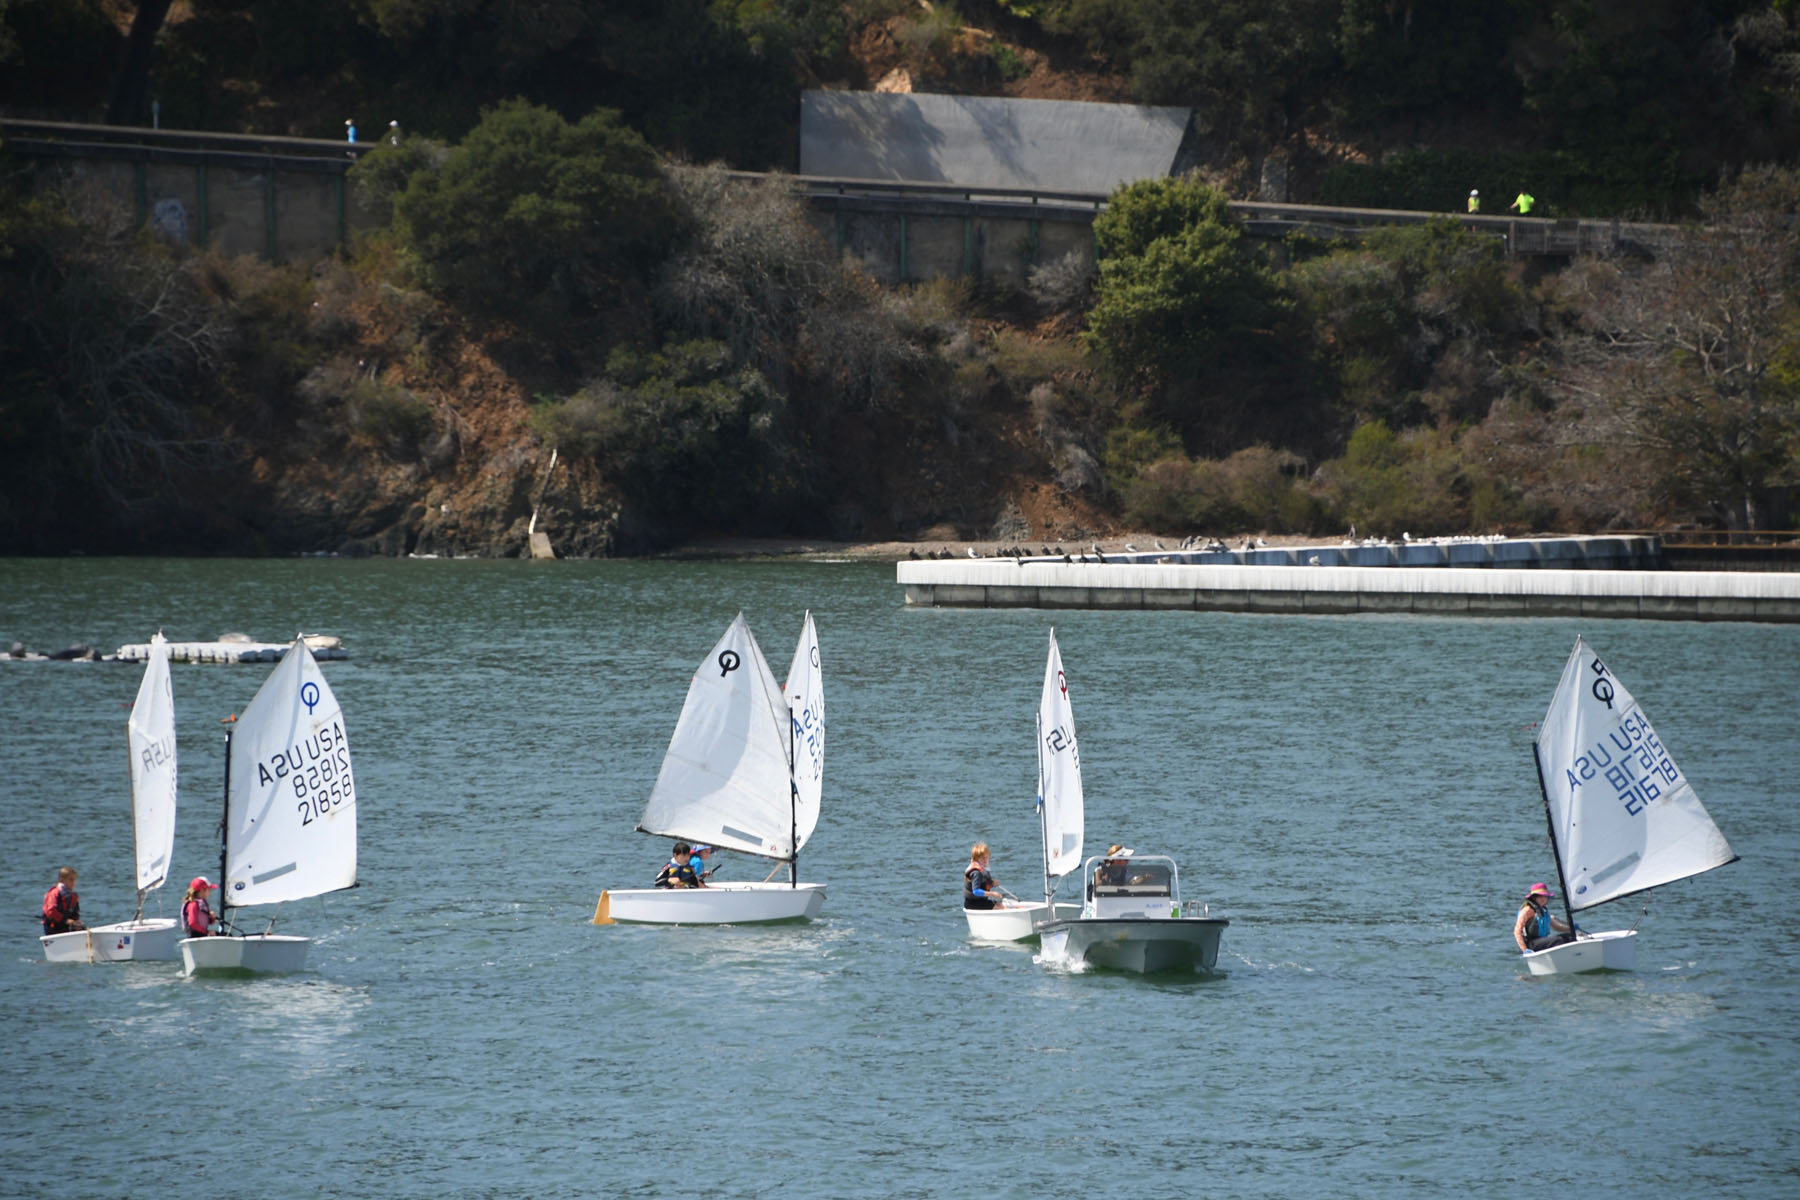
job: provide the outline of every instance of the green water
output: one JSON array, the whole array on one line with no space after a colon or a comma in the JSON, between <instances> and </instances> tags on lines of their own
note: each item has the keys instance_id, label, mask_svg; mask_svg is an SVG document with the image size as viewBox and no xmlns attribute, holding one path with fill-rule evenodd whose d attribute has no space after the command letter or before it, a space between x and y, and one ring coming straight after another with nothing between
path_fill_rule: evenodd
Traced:
<instances>
[{"instance_id":1,"label":"green water","mask_svg":"<svg viewBox=\"0 0 1800 1200\"><path fill-rule=\"evenodd\" d=\"M345 711L360 784L361 887L283 908L280 928L316 938L307 973L286 979L184 980L175 965L51 966L41 962L33 913L58 864L76 864L89 921L123 920L132 908L123 722L140 673L126 664L0 663L0 870L13 919L0 970L6 1085L0 1092L0 1192L13 1195L1037 1197L1116 1188L1135 1197L1510 1194L1793 1196L1800 1164L1791 1080L1800 1064L1794 759L1800 748L1800 628L1763 625L1075 612L1054 614L1082 745L1090 847L1115 839L1177 856L1186 892L1231 919L1216 979L1055 974L1021 948L971 946L956 904L969 843L990 841L1000 882L1025 895L1039 887L1032 723L1051 613L904 609L890 567L853 564L0 560L0 639L41 649L241 632L276 641L301 630L342 635L353 657L324 666ZM821 921L776 929L596 928L587 923L601 888L645 883L667 845L632 832L695 666L741 607L779 674L810 606L820 627L829 714L824 812L801 873L831 887ZM1523 974L1508 933L1523 888L1553 874L1529 741L1578 631L1630 686L1744 861L1651 894L1635 974L1539 980ZM222 718L247 704L267 666L175 666L182 788L174 876L216 872ZM1587 916L1595 929L1631 925L1641 906L1629 899ZM738 857L721 874L760 878L765 868ZM175 886L147 906L173 916Z\"/></svg>"}]
</instances>

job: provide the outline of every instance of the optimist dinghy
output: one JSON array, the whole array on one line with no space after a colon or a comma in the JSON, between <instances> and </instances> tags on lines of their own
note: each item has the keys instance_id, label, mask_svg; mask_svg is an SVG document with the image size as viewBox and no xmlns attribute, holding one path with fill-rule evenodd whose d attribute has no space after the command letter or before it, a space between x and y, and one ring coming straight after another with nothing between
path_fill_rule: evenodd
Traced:
<instances>
[{"instance_id":1,"label":"optimist dinghy","mask_svg":"<svg viewBox=\"0 0 1800 1200\"><path fill-rule=\"evenodd\" d=\"M1013 902L999 909L963 909L971 938L993 941L1027 941L1037 938L1040 927L1055 915L1072 916L1079 912L1078 904L1055 904L1054 895L1060 879L1080 864L1084 830L1083 798L1078 747L1064 672L1053 628L1037 714L1038 793L1036 802L1042 838L1045 900Z\"/></svg>"},{"instance_id":2,"label":"optimist dinghy","mask_svg":"<svg viewBox=\"0 0 1800 1200\"><path fill-rule=\"evenodd\" d=\"M183 935L176 918L143 918L144 897L166 881L173 846L177 793L177 761L169 645L159 631L149 644L145 669L127 725L136 865L137 909L133 920L68 933L44 935L40 938L47 962L95 962L141 960L172 961L179 959L177 944Z\"/></svg>"},{"instance_id":3,"label":"optimist dinghy","mask_svg":"<svg viewBox=\"0 0 1800 1200\"><path fill-rule=\"evenodd\" d=\"M282 903L355 886L357 865L357 798L342 710L303 637L297 637L227 735L220 902L225 935L183 939L179 944L185 972L228 970L273 973L296 972L304 967L311 938L273 933L273 916L265 933L241 934L230 927L229 914L233 908Z\"/></svg>"},{"instance_id":4,"label":"optimist dinghy","mask_svg":"<svg viewBox=\"0 0 1800 1200\"><path fill-rule=\"evenodd\" d=\"M1039 962L1076 969L1089 965L1148 973L1172 970L1213 971L1227 919L1211 918L1204 905L1183 904L1174 859L1158 855L1133 856L1135 852L1121 848L1082 863L1083 904L1053 906L1053 877L1070 871L1080 857L1083 839L1084 805L1072 712L1060 656L1053 633L1039 718L1039 745L1046 874L1046 910L1036 924L1040 945Z\"/></svg>"},{"instance_id":5,"label":"optimist dinghy","mask_svg":"<svg viewBox=\"0 0 1800 1200\"><path fill-rule=\"evenodd\" d=\"M1534 753L1568 925L1575 929L1574 913L1736 861L1737 857L1628 690L1578 636L1534 743ZM1577 934L1576 940L1522 955L1534 976L1635 968L1637 930L1632 929Z\"/></svg>"},{"instance_id":6,"label":"optimist dinghy","mask_svg":"<svg viewBox=\"0 0 1800 1200\"><path fill-rule=\"evenodd\" d=\"M636 830L742 852L788 864L788 882L709 882L705 887L608 889L600 894L592 923L729 924L810 920L822 909L826 885L798 882L797 855L817 825L821 807L824 724L822 673L816 628L808 611L783 694L741 612L696 671L659 774Z\"/></svg>"}]
</instances>

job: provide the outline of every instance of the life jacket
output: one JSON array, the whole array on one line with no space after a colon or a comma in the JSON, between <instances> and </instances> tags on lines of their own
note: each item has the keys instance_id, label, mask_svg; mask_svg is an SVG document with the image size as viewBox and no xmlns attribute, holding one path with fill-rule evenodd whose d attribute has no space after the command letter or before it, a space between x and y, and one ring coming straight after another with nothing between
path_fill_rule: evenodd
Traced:
<instances>
[{"instance_id":1,"label":"life jacket","mask_svg":"<svg viewBox=\"0 0 1800 1200\"><path fill-rule=\"evenodd\" d=\"M674 888L697 887L699 882L696 874L689 862L672 858L661 870L655 880L654 885L659 888Z\"/></svg>"},{"instance_id":2,"label":"life jacket","mask_svg":"<svg viewBox=\"0 0 1800 1200\"><path fill-rule=\"evenodd\" d=\"M183 916L186 933L191 937L204 937L210 935L214 916L204 898L196 897L187 901L183 907Z\"/></svg>"},{"instance_id":3,"label":"life jacket","mask_svg":"<svg viewBox=\"0 0 1800 1200\"><path fill-rule=\"evenodd\" d=\"M51 886L44 897L41 914L44 933L48 935L71 931L80 918L79 897L74 891L65 891L60 882Z\"/></svg>"},{"instance_id":4,"label":"life jacket","mask_svg":"<svg viewBox=\"0 0 1800 1200\"><path fill-rule=\"evenodd\" d=\"M1548 937L1552 931L1551 917L1547 909L1538 909L1528 901L1527 908L1532 910L1532 915L1527 917L1524 933L1528 945L1533 939Z\"/></svg>"},{"instance_id":5,"label":"life jacket","mask_svg":"<svg viewBox=\"0 0 1800 1200\"><path fill-rule=\"evenodd\" d=\"M972 863L965 869L965 882L964 907L972 909L990 909L998 906L996 901L991 895L975 896L976 889L989 894L995 885L991 875L977 864Z\"/></svg>"}]
</instances>

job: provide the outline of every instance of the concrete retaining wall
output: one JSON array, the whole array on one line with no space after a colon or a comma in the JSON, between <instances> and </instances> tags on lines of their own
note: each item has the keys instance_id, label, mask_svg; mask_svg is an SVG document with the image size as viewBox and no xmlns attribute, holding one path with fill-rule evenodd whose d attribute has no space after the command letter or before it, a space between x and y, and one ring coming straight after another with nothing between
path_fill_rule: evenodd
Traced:
<instances>
[{"instance_id":1,"label":"concrete retaining wall","mask_svg":"<svg viewBox=\"0 0 1800 1200\"><path fill-rule=\"evenodd\" d=\"M1365 567L1207 566L1177 564L1053 563L991 559L976 561L908 561L896 566L907 604L920 606L1162 609L1291 613L1411 613L1424 615L1555 616L1800 623L1800 574L1646 571Z\"/></svg>"}]
</instances>

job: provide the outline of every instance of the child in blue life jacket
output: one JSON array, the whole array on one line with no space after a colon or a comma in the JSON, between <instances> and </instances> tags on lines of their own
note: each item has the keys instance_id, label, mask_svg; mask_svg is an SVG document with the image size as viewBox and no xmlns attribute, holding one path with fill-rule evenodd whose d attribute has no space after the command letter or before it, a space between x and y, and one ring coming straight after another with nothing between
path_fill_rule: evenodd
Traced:
<instances>
[{"instance_id":1,"label":"child in blue life jacket","mask_svg":"<svg viewBox=\"0 0 1800 1200\"><path fill-rule=\"evenodd\" d=\"M1547 905L1554 895L1544 882L1533 884L1515 922L1514 936L1522 954L1550 948L1574 940L1574 934L1569 925L1548 912Z\"/></svg>"},{"instance_id":2,"label":"child in blue life jacket","mask_svg":"<svg viewBox=\"0 0 1800 1200\"><path fill-rule=\"evenodd\" d=\"M656 877L653 885L659 888L690 888L704 886L692 864L694 860L692 848L688 843L682 841L675 843L671 857Z\"/></svg>"}]
</instances>

